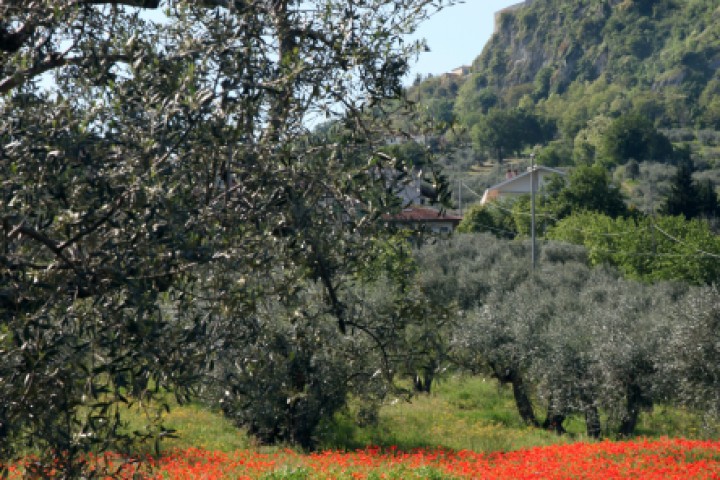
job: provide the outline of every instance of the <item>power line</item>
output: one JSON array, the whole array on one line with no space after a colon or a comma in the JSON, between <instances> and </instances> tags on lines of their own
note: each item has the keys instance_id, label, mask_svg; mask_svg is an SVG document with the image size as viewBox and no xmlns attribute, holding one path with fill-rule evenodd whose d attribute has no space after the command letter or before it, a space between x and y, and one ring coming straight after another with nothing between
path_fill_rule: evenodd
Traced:
<instances>
[{"instance_id":1,"label":"power line","mask_svg":"<svg viewBox=\"0 0 720 480\"><path fill-rule=\"evenodd\" d=\"M531 216L531 212L516 211L503 207L495 202L491 202L482 205L486 207L491 207L515 215L520 215L528 217ZM635 235L644 230L648 230L648 227L642 227L635 230L611 233L594 232L600 235L609 237ZM536 213L536 216L547 218L559 222L563 220L549 213ZM586 230L572 227L565 227L571 230L582 233L586 233Z\"/></svg>"},{"instance_id":2,"label":"power line","mask_svg":"<svg viewBox=\"0 0 720 480\"><path fill-rule=\"evenodd\" d=\"M610 250L604 249L605 253L618 254L624 254L632 256L663 257L692 257L696 254L709 257L720 259L720 255L695 247L665 231L653 221L649 226L643 226L631 231L615 232L588 232L587 230L573 227L568 227L569 229L586 235L589 233L594 236L611 237L621 237L635 235L644 231L652 231L656 230L664 236L674 242L683 246L694 250L694 254L651 253L636 253ZM532 216L531 212L515 211L502 206L493 201L482 205L486 207L491 207L515 215ZM512 232L487 225L479 224L481 226L490 230L498 231L508 235L516 235L518 232ZM546 213L539 213L538 216L548 218L559 222L560 220L556 216ZM480 195L461 181L461 185L480 198Z\"/></svg>"},{"instance_id":3,"label":"power line","mask_svg":"<svg viewBox=\"0 0 720 480\"><path fill-rule=\"evenodd\" d=\"M642 257L649 258L653 257L674 258L691 258L695 257L695 254L688 253L684 254L676 253L638 252L627 251L613 250L602 247L593 247L588 249L588 251L597 251L601 253L612 254L617 254L632 257Z\"/></svg>"},{"instance_id":4,"label":"power line","mask_svg":"<svg viewBox=\"0 0 720 480\"><path fill-rule=\"evenodd\" d=\"M671 240L679 244L684 246L695 250L695 252L705 256L709 256L715 258L720 258L720 255L705 251L696 247L692 246L681 240L666 232L654 223L652 223L653 228Z\"/></svg>"}]
</instances>

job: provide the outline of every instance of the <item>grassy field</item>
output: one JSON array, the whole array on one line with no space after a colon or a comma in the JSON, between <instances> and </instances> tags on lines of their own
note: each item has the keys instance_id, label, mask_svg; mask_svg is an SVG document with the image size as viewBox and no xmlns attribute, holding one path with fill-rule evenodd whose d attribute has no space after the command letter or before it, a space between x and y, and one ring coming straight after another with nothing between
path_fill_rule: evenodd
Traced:
<instances>
[{"instance_id":1,"label":"grassy field","mask_svg":"<svg viewBox=\"0 0 720 480\"><path fill-rule=\"evenodd\" d=\"M176 431L177 438L164 439L159 456L151 446L140 447L131 455L110 452L88 459L93 468L109 469L119 479L239 479L257 480L323 479L327 480L384 479L434 479L438 480L527 478L588 479L659 479L674 478L711 480L720 478L720 440L720 424L704 425L701 417L678 409L660 408L641 416L636 440L596 441L586 438L581 418L569 418L565 425L570 433L561 436L539 429L524 426L516 412L511 391L493 381L475 377L454 377L437 384L432 394L392 400L381 408L376 422L360 427L356 421L359 404L351 402L350 406L321 427L317 433L318 451L307 453L281 445L271 447L259 445L217 411L199 404L175 405L162 418L164 426ZM0 477L14 480L24 478L55 478L56 464L37 464L31 455L12 464L0 465ZM143 431L147 416L137 406L123 412L128 431Z\"/></svg>"},{"instance_id":2,"label":"grassy field","mask_svg":"<svg viewBox=\"0 0 720 480\"><path fill-rule=\"evenodd\" d=\"M381 408L378 424L361 428L354 425L351 412L336 416L336 422L320 435L323 448L358 448L365 445L396 446L402 450L441 447L455 450L492 451L505 451L529 446L546 445L571 441L570 437L563 438L546 431L526 427L515 412L511 391L505 388L499 388L496 382L473 378L457 378L438 384L432 394L418 396L409 401L398 400Z\"/></svg>"},{"instance_id":3,"label":"grassy field","mask_svg":"<svg viewBox=\"0 0 720 480\"><path fill-rule=\"evenodd\" d=\"M358 427L356 420L356 406L352 405L345 411L338 414L333 421L322 425L318 432L318 447L322 450L352 450L368 446L393 447L406 451L417 448L444 448L454 450L471 450L479 452L510 451L529 447L571 443L588 439L584 433L584 424L581 418L569 418L565 425L569 433L562 436L540 429L526 427L515 412L511 389L498 386L497 382L475 377L455 377L439 383L431 395L419 395L410 400L397 399L389 402L381 408L377 424ZM164 418L165 426L176 430L178 437L163 441L163 450L194 448L227 452L249 448L270 452L278 449L258 446L242 430L237 428L217 411L196 404L174 407ZM701 417L681 410L660 407L651 412L642 414L637 430L637 436L651 437L718 438L720 433L719 425L705 425ZM128 411L129 428L141 428L141 420ZM542 417L542 411L538 409L538 416Z\"/></svg>"}]
</instances>

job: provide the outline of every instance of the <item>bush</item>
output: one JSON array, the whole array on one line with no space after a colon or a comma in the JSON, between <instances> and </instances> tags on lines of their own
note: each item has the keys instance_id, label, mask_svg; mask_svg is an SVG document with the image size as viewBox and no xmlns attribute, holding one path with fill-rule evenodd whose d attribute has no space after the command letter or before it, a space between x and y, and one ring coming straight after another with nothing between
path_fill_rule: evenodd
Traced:
<instances>
[{"instance_id":1,"label":"bush","mask_svg":"<svg viewBox=\"0 0 720 480\"><path fill-rule=\"evenodd\" d=\"M219 399L223 412L264 444L286 443L295 444L312 449L315 429L323 419L330 418L344 403L351 386L347 383L354 360L348 357L353 348L352 341L348 342L339 335L336 324L321 315L301 313L293 322L293 312L276 310L267 316L259 316L245 333L244 346L239 342L226 350L220 360L223 374L219 387L224 389Z\"/></svg>"},{"instance_id":2,"label":"bush","mask_svg":"<svg viewBox=\"0 0 720 480\"><path fill-rule=\"evenodd\" d=\"M352 392L369 397L383 394L387 377L376 373L385 367L377 362L378 355L372 351L377 345L356 331L344 334L337 328L337 319L328 313L322 301L322 291L318 285L307 284L304 291L257 306L254 315L244 318L226 318L221 356L217 360L216 370L208 391L213 402L219 402L224 413L238 425L244 427L261 442L267 444L295 443L309 450L315 445L315 430L323 420L328 420L345 404L348 394ZM378 316L387 312L377 310L392 308L392 295L381 305L373 305L371 299L365 302L364 313L368 316ZM394 339L389 320L386 345Z\"/></svg>"},{"instance_id":3,"label":"bush","mask_svg":"<svg viewBox=\"0 0 720 480\"><path fill-rule=\"evenodd\" d=\"M658 362L660 367L663 391L666 398L675 400L686 406L717 416L720 412L720 342L720 293L716 286L694 289L674 306L669 314L674 320L666 338L658 352Z\"/></svg>"}]
</instances>

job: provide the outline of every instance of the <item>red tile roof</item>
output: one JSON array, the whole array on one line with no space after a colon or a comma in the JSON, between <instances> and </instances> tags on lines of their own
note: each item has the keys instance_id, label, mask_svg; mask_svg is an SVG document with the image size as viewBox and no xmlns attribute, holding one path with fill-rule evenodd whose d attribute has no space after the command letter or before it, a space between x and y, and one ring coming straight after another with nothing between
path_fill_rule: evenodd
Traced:
<instances>
[{"instance_id":1,"label":"red tile roof","mask_svg":"<svg viewBox=\"0 0 720 480\"><path fill-rule=\"evenodd\" d=\"M385 216L386 219L390 221L401 222L409 222L413 221L426 222L448 222L458 223L462 220L462 216L452 215L438 211L438 210L431 208L419 206L412 206L402 210L400 213L392 215Z\"/></svg>"}]
</instances>

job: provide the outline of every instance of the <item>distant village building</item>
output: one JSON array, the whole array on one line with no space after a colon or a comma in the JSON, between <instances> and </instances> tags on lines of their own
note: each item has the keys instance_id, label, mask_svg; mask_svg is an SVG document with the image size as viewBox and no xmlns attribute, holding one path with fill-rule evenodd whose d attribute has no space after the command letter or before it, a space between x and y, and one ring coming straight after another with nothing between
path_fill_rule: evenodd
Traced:
<instances>
[{"instance_id":1,"label":"distant village building","mask_svg":"<svg viewBox=\"0 0 720 480\"><path fill-rule=\"evenodd\" d=\"M390 170L386 170L384 174L389 186L394 185L395 192L401 201L402 209L399 213L382 217L388 225L422 232L446 234L453 232L462 219L462 216L439 210L430 205L437 200L437 193L431 184L423 180L423 173L421 169L416 168L409 172L407 176L400 180Z\"/></svg>"},{"instance_id":2,"label":"distant village building","mask_svg":"<svg viewBox=\"0 0 720 480\"><path fill-rule=\"evenodd\" d=\"M504 198L530 194L532 185L531 180L533 177L530 167L527 171L520 173L516 171L508 170L506 173L506 180L486 189L480 203L483 205L488 202L498 200ZM541 190L547 183L550 177L556 175L566 175L564 171L543 166L535 166L535 192Z\"/></svg>"},{"instance_id":3,"label":"distant village building","mask_svg":"<svg viewBox=\"0 0 720 480\"><path fill-rule=\"evenodd\" d=\"M471 66L464 65L459 67L458 67L446 73L446 76L456 77L460 77L465 76L469 74L471 70Z\"/></svg>"},{"instance_id":4,"label":"distant village building","mask_svg":"<svg viewBox=\"0 0 720 480\"><path fill-rule=\"evenodd\" d=\"M454 231L462 220L462 216L455 215L432 208L418 205L412 205L403 209L400 213L393 215L389 215L385 217L386 223L399 227L419 231L424 231L441 234L448 234Z\"/></svg>"}]
</instances>

